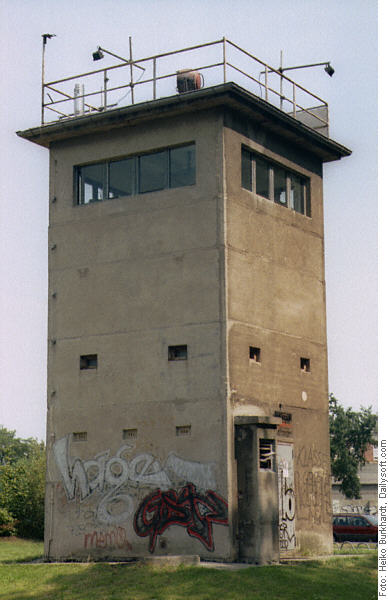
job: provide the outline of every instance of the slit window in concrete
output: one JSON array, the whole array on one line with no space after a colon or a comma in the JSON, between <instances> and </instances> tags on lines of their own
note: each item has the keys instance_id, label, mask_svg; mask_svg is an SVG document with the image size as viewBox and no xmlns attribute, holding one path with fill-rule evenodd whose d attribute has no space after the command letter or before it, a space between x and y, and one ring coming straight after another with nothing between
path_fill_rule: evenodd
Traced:
<instances>
[{"instance_id":1,"label":"slit window in concrete","mask_svg":"<svg viewBox=\"0 0 388 600\"><path fill-rule=\"evenodd\" d=\"M275 448L274 440L259 438L259 453L260 469L265 469L274 471L275 459L275 452L274 448Z\"/></svg>"},{"instance_id":2,"label":"slit window in concrete","mask_svg":"<svg viewBox=\"0 0 388 600\"><path fill-rule=\"evenodd\" d=\"M84 355L80 356L80 370L82 370L97 369L98 361L97 354L92 354L88 355Z\"/></svg>"},{"instance_id":3,"label":"slit window in concrete","mask_svg":"<svg viewBox=\"0 0 388 600\"><path fill-rule=\"evenodd\" d=\"M301 357L300 360L300 367L303 372L310 372L310 360L309 358Z\"/></svg>"},{"instance_id":4,"label":"slit window in concrete","mask_svg":"<svg viewBox=\"0 0 388 600\"><path fill-rule=\"evenodd\" d=\"M87 441L87 432L83 431L85 432L73 432L72 437L74 442L81 441Z\"/></svg>"},{"instance_id":5,"label":"slit window in concrete","mask_svg":"<svg viewBox=\"0 0 388 600\"><path fill-rule=\"evenodd\" d=\"M175 346L169 346L168 349L168 360L171 361L187 360L188 355L187 350L187 345L177 345Z\"/></svg>"},{"instance_id":6,"label":"slit window in concrete","mask_svg":"<svg viewBox=\"0 0 388 600\"><path fill-rule=\"evenodd\" d=\"M184 425L182 426L177 426L176 429L176 435L177 437L184 436L190 436L191 434L191 425Z\"/></svg>"},{"instance_id":7,"label":"slit window in concrete","mask_svg":"<svg viewBox=\"0 0 388 600\"><path fill-rule=\"evenodd\" d=\"M138 431L136 428L132 428L130 429L123 429L122 431L122 435L123 439L136 439L138 436Z\"/></svg>"},{"instance_id":8,"label":"slit window in concrete","mask_svg":"<svg viewBox=\"0 0 388 600\"><path fill-rule=\"evenodd\" d=\"M259 363L261 360L261 352L260 348L250 346L249 349L249 359L255 362Z\"/></svg>"}]
</instances>

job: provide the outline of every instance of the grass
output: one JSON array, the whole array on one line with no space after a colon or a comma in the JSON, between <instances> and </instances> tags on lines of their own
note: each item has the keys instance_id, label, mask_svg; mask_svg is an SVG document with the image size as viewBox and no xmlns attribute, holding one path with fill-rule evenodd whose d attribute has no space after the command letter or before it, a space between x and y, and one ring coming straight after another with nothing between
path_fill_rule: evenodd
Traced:
<instances>
[{"instance_id":1,"label":"grass","mask_svg":"<svg viewBox=\"0 0 388 600\"><path fill-rule=\"evenodd\" d=\"M0 600L90 600L188 600L299 600L303 598L310 600L377 600L377 553L346 558L340 557L332 558L324 562L309 562L294 566L275 566L255 567L234 571L193 567L166 568L162 569L130 564L102 564L94 563L72 564L21 564L20 560L30 560L42 545L38 543L22 541L4 542L0 540ZM18 563L10 564L11 554Z\"/></svg>"}]
</instances>

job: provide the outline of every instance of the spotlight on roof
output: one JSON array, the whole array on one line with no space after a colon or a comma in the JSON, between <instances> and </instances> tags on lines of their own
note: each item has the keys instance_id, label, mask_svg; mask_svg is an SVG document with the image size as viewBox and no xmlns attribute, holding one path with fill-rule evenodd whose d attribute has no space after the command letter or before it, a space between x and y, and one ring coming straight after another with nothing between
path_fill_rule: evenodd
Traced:
<instances>
[{"instance_id":1,"label":"spotlight on roof","mask_svg":"<svg viewBox=\"0 0 388 600\"><path fill-rule=\"evenodd\" d=\"M330 61L325 67L325 71L331 78L334 73L335 71L334 68L330 65Z\"/></svg>"},{"instance_id":2,"label":"spotlight on roof","mask_svg":"<svg viewBox=\"0 0 388 600\"><path fill-rule=\"evenodd\" d=\"M96 51L92 53L93 60L96 61L101 59L105 56L104 55L100 47L98 47Z\"/></svg>"}]
</instances>

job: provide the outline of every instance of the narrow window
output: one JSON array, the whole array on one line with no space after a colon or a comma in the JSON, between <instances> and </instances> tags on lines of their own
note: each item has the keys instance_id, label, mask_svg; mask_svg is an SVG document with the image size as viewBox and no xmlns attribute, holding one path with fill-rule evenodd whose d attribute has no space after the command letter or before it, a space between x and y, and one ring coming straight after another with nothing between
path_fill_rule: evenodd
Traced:
<instances>
[{"instance_id":1,"label":"narrow window","mask_svg":"<svg viewBox=\"0 0 388 600\"><path fill-rule=\"evenodd\" d=\"M269 163L256 157L256 194L257 194L268 199L270 198L270 170Z\"/></svg>"},{"instance_id":2,"label":"narrow window","mask_svg":"<svg viewBox=\"0 0 388 600\"><path fill-rule=\"evenodd\" d=\"M195 154L195 144L173 149L170 150L170 187L172 188L186 186L195 184L196 173Z\"/></svg>"},{"instance_id":3,"label":"narrow window","mask_svg":"<svg viewBox=\"0 0 388 600\"><path fill-rule=\"evenodd\" d=\"M138 434L138 430L135 428L131 428L133 429L123 429L122 431L122 435L123 439L136 439Z\"/></svg>"},{"instance_id":4,"label":"narrow window","mask_svg":"<svg viewBox=\"0 0 388 600\"><path fill-rule=\"evenodd\" d=\"M87 432L73 432L72 437L74 442L75 441L87 441Z\"/></svg>"},{"instance_id":5,"label":"narrow window","mask_svg":"<svg viewBox=\"0 0 388 600\"><path fill-rule=\"evenodd\" d=\"M135 158L126 159L117 161L112 161L109 165L109 187L108 198L114 198L136 194L136 162Z\"/></svg>"},{"instance_id":6,"label":"narrow window","mask_svg":"<svg viewBox=\"0 0 388 600\"><path fill-rule=\"evenodd\" d=\"M91 369L97 369L97 362L98 364L97 354L92 354L90 355L86 355L80 356L80 370Z\"/></svg>"},{"instance_id":7,"label":"narrow window","mask_svg":"<svg viewBox=\"0 0 388 600\"><path fill-rule=\"evenodd\" d=\"M300 360L300 367L303 372L310 372L310 359L308 358L301 357Z\"/></svg>"},{"instance_id":8,"label":"narrow window","mask_svg":"<svg viewBox=\"0 0 388 600\"><path fill-rule=\"evenodd\" d=\"M274 174L274 202L287 207L287 178L286 171L280 167L274 166L273 170Z\"/></svg>"},{"instance_id":9,"label":"narrow window","mask_svg":"<svg viewBox=\"0 0 388 600\"><path fill-rule=\"evenodd\" d=\"M260 362L260 355L261 353L260 348L250 346L249 349L249 356L250 360L257 362Z\"/></svg>"},{"instance_id":10,"label":"narrow window","mask_svg":"<svg viewBox=\"0 0 388 600\"><path fill-rule=\"evenodd\" d=\"M274 460L275 456L274 447L274 440L263 439L259 438L259 453L260 469L275 470L274 467L275 462Z\"/></svg>"},{"instance_id":11,"label":"narrow window","mask_svg":"<svg viewBox=\"0 0 388 600\"><path fill-rule=\"evenodd\" d=\"M187 345L179 345L175 346L169 346L168 349L168 360L171 361L183 360L187 360Z\"/></svg>"},{"instance_id":12,"label":"narrow window","mask_svg":"<svg viewBox=\"0 0 388 600\"><path fill-rule=\"evenodd\" d=\"M191 434L191 425L185 425L183 426L177 426L176 429L176 436L190 436Z\"/></svg>"},{"instance_id":13,"label":"narrow window","mask_svg":"<svg viewBox=\"0 0 388 600\"><path fill-rule=\"evenodd\" d=\"M242 187L251 191L252 191L252 174L251 155L248 151L243 148L242 151L241 177L241 183Z\"/></svg>"},{"instance_id":14,"label":"narrow window","mask_svg":"<svg viewBox=\"0 0 388 600\"><path fill-rule=\"evenodd\" d=\"M139 157L139 174L140 178L139 185L139 191L142 193L151 192L164 189L164 188L168 187L168 178L167 161L168 155L167 150L145 155Z\"/></svg>"},{"instance_id":15,"label":"narrow window","mask_svg":"<svg viewBox=\"0 0 388 600\"><path fill-rule=\"evenodd\" d=\"M102 201L106 195L104 189L106 164L101 163L99 164L91 165L80 167L78 167L78 204L88 204L92 202Z\"/></svg>"},{"instance_id":16,"label":"narrow window","mask_svg":"<svg viewBox=\"0 0 388 600\"><path fill-rule=\"evenodd\" d=\"M291 174L290 177L290 208L302 214L306 213L305 212L305 185L304 178L297 176L299 175Z\"/></svg>"}]
</instances>

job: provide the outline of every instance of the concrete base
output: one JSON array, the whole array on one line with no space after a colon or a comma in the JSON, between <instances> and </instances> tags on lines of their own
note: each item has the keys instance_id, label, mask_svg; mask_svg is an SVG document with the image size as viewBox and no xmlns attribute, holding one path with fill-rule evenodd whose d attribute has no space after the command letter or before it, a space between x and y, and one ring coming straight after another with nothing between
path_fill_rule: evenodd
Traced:
<instances>
[{"instance_id":1,"label":"concrete base","mask_svg":"<svg viewBox=\"0 0 388 600\"><path fill-rule=\"evenodd\" d=\"M176 567L181 565L192 566L198 566L200 563L200 559L199 555L167 555L165 556L160 556L144 557L138 560L141 564L150 565L160 568L171 567Z\"/></svg>"}]
</instances>

